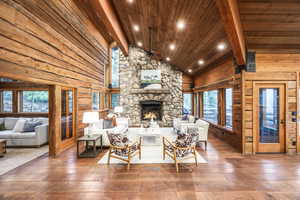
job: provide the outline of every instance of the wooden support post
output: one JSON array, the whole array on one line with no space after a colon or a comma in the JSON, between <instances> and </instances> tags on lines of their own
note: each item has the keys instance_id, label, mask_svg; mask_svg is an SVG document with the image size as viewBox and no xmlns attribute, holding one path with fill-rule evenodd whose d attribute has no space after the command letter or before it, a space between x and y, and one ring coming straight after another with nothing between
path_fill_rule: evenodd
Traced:
<instances>
[{"instance_id":1,"label":"wooden support post","mask_svg":"<svg viewBox=\"0 0 300 200\"><path fill-rule=\"evenodd\" d=\"M60 131L61 123L61 87L57 85L52 85L54 86L50 86L49 91L49 128L48 132L49 144L49 156L54 157L58 155L60 151L61 135L60 136L61 129Z\"/></svg>"}]
</instances>

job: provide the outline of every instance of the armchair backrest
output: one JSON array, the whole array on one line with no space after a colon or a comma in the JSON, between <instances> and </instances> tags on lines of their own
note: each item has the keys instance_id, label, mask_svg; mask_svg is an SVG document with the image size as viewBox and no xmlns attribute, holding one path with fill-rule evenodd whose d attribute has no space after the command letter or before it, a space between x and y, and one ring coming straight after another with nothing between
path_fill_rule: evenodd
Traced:
<instances>
[{"instance_id":1,"label":"armchair backrest","mask_svg":"<svg viewBox=\"0 0 300 200\"><path fill-rule=\"evenodd\" d=\"M198 128L196 127L187 127L187 129L186 130L182 130L183 132L177 136L175 143L177 147L189 147L196 142L199 134Z\"/></svg>"},{"instance_id":2,"label":"armchair backrest","mask_svg":"<svg viewBox=\"0 0 300 200\"><path fill-rule=\"evenodd\" d=\"M208 135L209 123L203 120L199 119L196 122L196 126L200 128L201 128L202 131L200 131L199 138L199 140L207 140Z\"/></svg>"},{"instance_id":3,"label":"armchair backrest","mask_svg":"<svg viewBox=\"0 0 300 200\"><path fill-rule=\"evenodd\" d=\"M129 144L129 140L127 136L127 135L119 133L116 133L108 131L107 134L107 136L111 145L120 147L124 147Z\"/></svg>"}]
</instances>

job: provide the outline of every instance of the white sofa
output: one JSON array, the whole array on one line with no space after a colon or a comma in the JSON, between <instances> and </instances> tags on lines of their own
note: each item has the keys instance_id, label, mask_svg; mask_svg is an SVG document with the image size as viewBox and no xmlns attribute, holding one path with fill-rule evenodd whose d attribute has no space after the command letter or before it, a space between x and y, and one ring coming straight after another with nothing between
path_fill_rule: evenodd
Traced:
<instances>
[{"instance_id":1,"label":"white sofa","mask_svg":"<svg viewBox=\"0 0 300 200\"><path fill-rule=\"evenodd\" d=\"M203 120L199 119L194 123L185 122L181 122L178 126L177 124L177 128L181 131L181 130L185 130L189 127L193 127L198 128L199 134L197 140L197 145L199 145L199 143L204 142L205 146L205 150L207 149L208 131L209 127L209 123Z\"/></svg>"},{"instance_id":2,"label":"white sofa","mask_svg":"<svg viewBox=\"0 0 300 200\"><path fill-rule=\"evenodd\" d=\"M104 121L105 120L101 119L96 123L95 122L96 129L91 133L94 134L101 134L102 136L102 145L105 146L109 146L110 144L110 143L107 136L107 132L112 131L110 132L121 133L126 133L128 130L128 125L129 123L128 118L116 118L116 127L109 128L105 128L104 130ZM88 127L84 128L84 135L87 135L88 133ZM100 144L98 141L95 145L100 146Z\"/></svg>"},{"instance_id":3,"label":"white sofa","mask_svg":"<svg viewBox=\"0 0 300 200\"><path fill-rule=\"evenodd\" d=\"M0 139L5 139L7 142L7 146L10 147L39 147L44 144L48 143L48 118L18 118L6 117L4 118L0 118L0 124L4 124L6 130L4 130L0 131ZM15 126L15 125L19 119L24 119L28 120L33 119L39 120L43 124L36 127L34 132L16 132L13 130Z\"/></svg>"}]
</instances>

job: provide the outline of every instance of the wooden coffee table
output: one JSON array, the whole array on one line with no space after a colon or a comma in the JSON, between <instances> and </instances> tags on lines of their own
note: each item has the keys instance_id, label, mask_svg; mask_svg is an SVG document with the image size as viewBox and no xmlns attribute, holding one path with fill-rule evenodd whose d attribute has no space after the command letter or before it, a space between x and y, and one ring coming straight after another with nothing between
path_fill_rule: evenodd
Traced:
<instances>
[{"instance_id":1,"label":"wooden coffee table","mask_svg":"<svg viewBox=\"0 0 300 200\"><path fill-rule=\"evenodd\" d=\"M0 139L0 157L3 157L6 152L6 140L2 139Z\"/></svg>"}]
</instances>

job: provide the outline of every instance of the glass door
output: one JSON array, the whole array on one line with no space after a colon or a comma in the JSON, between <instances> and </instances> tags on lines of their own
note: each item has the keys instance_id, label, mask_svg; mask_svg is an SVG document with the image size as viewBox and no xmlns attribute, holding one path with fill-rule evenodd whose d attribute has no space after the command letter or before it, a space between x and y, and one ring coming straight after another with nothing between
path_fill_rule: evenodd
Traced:
<instances>
[{"instance_id":1,"label":"glass door","mask_svg":"<svg viewBox=\"0 0 300 200\"><path fill-rule=\"evenodd\" d=\"M61 92L61 140L64 141L73 138L74 134L74 94L73 89L67 89L63 88Z\"/></svg>"},{"instance_id":2,"label":"glass door","mask_svg":"<svg viewBox=\"0 0 300 200\"><path fill-rule=\"evenodd\" d=\"M268 153L284 152L284 146L285 142L284 135L284 127L285 123L284 114L285 111L284 106L284 85L276 84L272 85L269 84L265 85L259 85L257 89L258 95L257 103L258 109L257 123L258 127L257 134L257 152L270 152Z\"/></svg>"}]
</instances>

